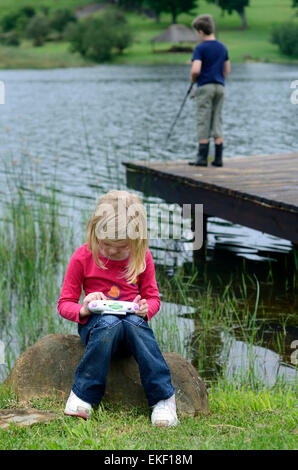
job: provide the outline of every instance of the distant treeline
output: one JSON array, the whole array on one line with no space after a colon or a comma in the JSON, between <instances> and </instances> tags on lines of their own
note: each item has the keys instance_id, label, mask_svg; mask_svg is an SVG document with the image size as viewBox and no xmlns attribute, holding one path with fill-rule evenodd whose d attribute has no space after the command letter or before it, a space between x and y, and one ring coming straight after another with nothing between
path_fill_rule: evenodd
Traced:
<instances>
[{"instance_id":1,"label":"distant treeline","mask_svg":"<svg viewBox=\"0 0 298 470\"><path fill-rule=\"evenodd\" d=\"M170 13L173 23L176 23L177 17L182 13L194 14L194 10L199 6L200 1L194 0L110 0L110 6L103 5L102 11L78 20L75 10L67 8L58 8L54 9L44 6L35 7L30 5L9 11L0 18L0 44L7 46L19 46L22 40L31 39L34 46L41 46L47 41L66 41L70 43L71 51L80 53L84 57L97 62L109 61L115 55L120 54L132 44L134 36L133 32L126 19L125 12L132 10L142 13L146 12L149 16L158 21L162 13ZM270 39L272 43L277 44L282 54L298 58L298 22L293 20L286 23L279 23L273 26ZM224 12L231 14L234 10L239 14L242 20L241 26L243 30L247 27L246 8L250 6L250 0L206 0L210 3L215 3ZM298 0L292 0L292 6L296 14L298 14Z\"/></svg>"},{"instance_id":2,"label":"distant treeline","mask_svg":"<svg viewBox=\"0 0 298 470\"><path fill-rule=\"evenodd\" d=\"M21 40L27 38L32 38L34 46L41 46L47 40L60 40L64 38L63 34L68 24L78 22L74 12L69 9L58 9L50 12L48 7L42 7L37 11L33 6L27 6L14 11L9 12L2 16L0 23L1 31L1 42L5 45L12 45L16 46L20 44Z\"/></svg>"}]
</instances>

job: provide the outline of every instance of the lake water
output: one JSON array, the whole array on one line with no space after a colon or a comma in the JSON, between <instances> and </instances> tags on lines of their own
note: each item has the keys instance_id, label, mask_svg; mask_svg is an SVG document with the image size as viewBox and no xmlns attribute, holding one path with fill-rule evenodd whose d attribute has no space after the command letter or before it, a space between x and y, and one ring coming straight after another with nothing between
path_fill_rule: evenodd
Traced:
<instances>
[{"instance_id":1,"label":"lake water","mask_svg":"<svg viewBox=\"0 0 298 470\"><path fill-rule=\"evenodd\" d=\"M5 104L0 106L1 115L0 128L1 149L0 202L5 203L8 193L15 185L22 186L28 195L54 184L62 202L64 215L71 214L80 234L82 212L88 218L98 196L112 188L126 188L125 170L122 161L146 159L159 160L193 159L197 151L194 102L189 99L169 141L165 143L167 134L189 86L189 65L181 66L99 66L91 68L44 70L0 71L0 78L5 84ZM259 155L297 151L298 106L291 103L291 83L298 78L298 66L267 64L233 64L231 76L227 80L224 111L225 157L244 155ZM261 294L264 308L273 325L279 325L280 315L290 317L291 329L297 324L297 297L294 290L284 290L284 278L294 276L295 264L293 248L290 242L212 217L208 224L208 256L204 268L207 278L216 285L218 275L224 280L241 271L244 261L247 272L256 275L262 284ZM172 252L165 241L150 246L157 264L167 265L170 269L192 262L192 255L177 242ZM280 358L289 362L291 344L298 334L297 329L288 336L286 359ZM269 263L275 282L266 283ZM232 344L231 351L240 345ZM146 203L157 200L146 198Z\"/></svg>"}]
</instances>

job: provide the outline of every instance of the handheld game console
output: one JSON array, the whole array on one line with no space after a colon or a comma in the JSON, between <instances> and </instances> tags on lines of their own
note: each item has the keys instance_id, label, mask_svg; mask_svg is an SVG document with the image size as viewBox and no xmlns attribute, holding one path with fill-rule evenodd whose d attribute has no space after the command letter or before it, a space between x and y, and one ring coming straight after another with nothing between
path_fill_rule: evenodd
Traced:
<instances>
[{"instance_id":1,"label":"handheld game console","mask_svg":"<svg viewBox=\"0 0 298 470\"><path fill-rule=\"evenodd\" d=\"M140 309L137 303L125 301L107 300L95 300L88 303L88 308L92 313L103 314L123 315L124 317L128 313L134 313Z\"/></svg>"}]
</instances>

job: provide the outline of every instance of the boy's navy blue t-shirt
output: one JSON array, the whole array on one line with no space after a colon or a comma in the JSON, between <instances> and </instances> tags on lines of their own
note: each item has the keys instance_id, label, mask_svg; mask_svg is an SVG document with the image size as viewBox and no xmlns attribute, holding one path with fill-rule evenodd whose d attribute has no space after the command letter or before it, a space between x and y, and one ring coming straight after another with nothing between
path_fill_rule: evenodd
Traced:
<instances>
[{"instance_id":1,"label":"boy's navy blue t-shirt","mask_svg":"<svg viewBox=\"0 0 298 470\"><path fill-rule=\"evenodd\" d=\"M197 84L199 86L209 83L219 83L224 85L223 67L226 60L229 60L228 54L228 50L224 44L217 40L207 40L197 45L195 49L193 54L192 61L197 60L202 61L201 71L198 77Z\"/></svg>"}]
</instances>

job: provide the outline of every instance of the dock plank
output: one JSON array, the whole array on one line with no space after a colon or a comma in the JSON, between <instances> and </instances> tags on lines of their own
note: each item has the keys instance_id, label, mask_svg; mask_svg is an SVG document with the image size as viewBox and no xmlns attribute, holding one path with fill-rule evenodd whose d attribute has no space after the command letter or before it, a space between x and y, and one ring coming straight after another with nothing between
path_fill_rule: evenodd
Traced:
<instances>
[{"instance_id":1,"label":"dock plank","mask_svg":"<svg viewBox=\"0 0 298 470\"><path fill-rule=\"evenodd\" d=\"M206 167L191 167L186 160L168 161L143 161L125 162L127 177L130 181L134 180L139 189L143 188L152 195L162 197L165 201L181 203L204 203L204 212L209 215L216 216L290 240L298 244L298 152L283 154L229 157L224 159L224 167L216 168L210 165Z\"/></svg>"}]
</instances>

